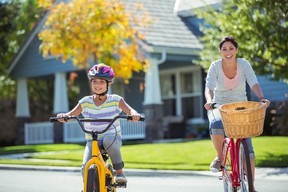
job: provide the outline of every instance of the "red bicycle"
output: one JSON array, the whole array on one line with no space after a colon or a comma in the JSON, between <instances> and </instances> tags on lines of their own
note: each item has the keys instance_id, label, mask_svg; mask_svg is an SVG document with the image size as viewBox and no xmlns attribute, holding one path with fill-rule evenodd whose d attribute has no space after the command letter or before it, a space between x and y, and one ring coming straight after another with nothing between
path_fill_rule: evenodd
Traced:
<instances>
[{"instance_id":1,"label":"red bicycle","mask_svg":"<svg viewBox=\"0 0 288 192\"><path fill-rule=\"evenodd\" d=\"M218 178L223 181L224 192L235 192L239 191L244 192L253 192L254 190L251 166L249 152L247 143L246 138L254 136L259 136L263 131L264 120L265 118L266 107L265 103L257 102L252 102L249 101L245 102L239 102L221 105L222 106L218 106L215 103L210 106L214 109L219 108L222 120L224 126L224 130L226 137L223 142L222 149L223 158L222 167L222 175Z\"/></svg>"}]
</instances>

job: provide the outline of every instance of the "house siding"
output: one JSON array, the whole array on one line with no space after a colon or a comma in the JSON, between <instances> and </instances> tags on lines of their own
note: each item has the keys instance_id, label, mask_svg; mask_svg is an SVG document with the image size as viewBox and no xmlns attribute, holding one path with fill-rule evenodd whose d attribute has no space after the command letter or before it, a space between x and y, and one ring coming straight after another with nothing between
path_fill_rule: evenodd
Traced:
<instances>
[{"instance_id":1,"label":"house siding","mask_svg":"<svg viewBox=\"0 0 288 192\"><path fill-rule=\"evenodd\" d=\"M144 90L141 90L140 86L141 82L144 87L144 78L145 80L144 74L142 75L134 75L134 76L130 81L129 85L126 86L125 91L125 99L128 104L133 108L140 113L143 113L144 111L143 107L144 95Z\"/></svg>"},{"instance_id":2,"label":"house siding","mask_svg":"<svg viewBox=\"0 0 288 192\"><path fill-rule=\"evenodd\" d=\"M18 78L27 78L43 76L49 75L53 74L57 72L66 72L78 70L73 65L71 61L67 61L64 65L60 60L54 58L48 59L44 59L41 54L39 50L39 45L40 47L41 41L36 37L35 37L22 56L17 63L18 63L13 69L11 73L12 76Z\"/></svg>"},{"instance_id":3,"label":"house siding","mask_svg":"<svg viewBox=\"0 0 288 192\"><path fill-rule=\"evenodd\" d=\"M271 101L279 101L288 100L288 84L285 83L281 81L276 81L270 80L268 76L257 76L258 81L262 89L264 96ZM258 100L258 99L254 93L252 96L253 101L254 100Z\"/></svg>"}]
</instances>

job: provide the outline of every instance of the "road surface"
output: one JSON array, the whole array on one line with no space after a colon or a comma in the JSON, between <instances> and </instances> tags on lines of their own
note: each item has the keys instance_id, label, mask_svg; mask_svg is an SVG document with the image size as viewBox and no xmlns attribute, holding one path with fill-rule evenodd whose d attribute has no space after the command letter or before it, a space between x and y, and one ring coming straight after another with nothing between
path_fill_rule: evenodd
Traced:
<instances>
[{"instance_id":1,"label":"road surface","mask_svg":"<svg viewBox=\"0 0 288 192\"><path fill-rule=\"evenodd\" d=\"M161 171L145 170L147 171L139 170L126 170L126 176L128 180L128 184L126 189L119 189L118 192L187 192L222 192L222 181L218 181L217 174L206 172L195 172ZM60 171L34 170L0 169L0 192L17 192L15 191L27 192L80 192L82 189L81 175L79 171ZM287 172L283 173L279 170L267 173L264 171L255 170L259 172L256 181L256 189L261 192L269 192L273 191L282 192L287 192L288 186L288 176Z\"/></svg>"}]
</instances>

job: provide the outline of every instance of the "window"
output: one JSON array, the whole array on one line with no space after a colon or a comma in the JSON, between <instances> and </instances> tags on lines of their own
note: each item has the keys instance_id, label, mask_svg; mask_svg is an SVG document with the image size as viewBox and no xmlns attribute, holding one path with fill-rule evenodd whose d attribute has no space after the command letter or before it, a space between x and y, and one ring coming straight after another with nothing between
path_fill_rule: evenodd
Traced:
<instances>
[{"instance_id":1,"label":"window","mask_svg":"<svg viewBox=\"0 0 288 192\"><path fill-rule=\"evenodd\" d=\"M171 97L175 96L176 91L175 88L175 75L171 74L173 75L168 74L170 75L165 75L161 76L160 80L161 90L161 95L165 97Z\"/></svg>"},{"instance_id":2,"label":"window","mask_svg":"<svg viewBox=\"0 0 288 192\"><path fill-rule=\"evenodd\" d=\"M168 116L171 115L175 116L176 114L176 94L175 79L175 75L173 74L166 74L168 75L164 75L160 76L160 80L161 94L163 102L163 108L164 116Z\"/></svg>"},{"instance_id":3,"label":"window","mask_svg":"<svg viewBox=\"0 0 288 192\"><path fill-rule=\"evenodd\" d=\"M202 118L203 107L202 103L204 102L202 100L203 96L202 89L201 70L199 66L194 68L190 67L188 68L184 68L177 71L160 71L160 81L161 95L164 106L163 105L164 112L164 116L175 115L184 115L186 118L191 119Z\"/></svg>"},{"instance_id":4,"label":"window","mask_svg":"<svg viewBox=\"0 0 288 192\"><path fill-rule=\"evenodd\" d=\"M188 94L193 93L200 92L201 86L201 84L200 73L199 73L195 71L193 72L184 72L180 73L181 75L181 94L185 94L186 93Z\"/></svg>"}]
</instances>

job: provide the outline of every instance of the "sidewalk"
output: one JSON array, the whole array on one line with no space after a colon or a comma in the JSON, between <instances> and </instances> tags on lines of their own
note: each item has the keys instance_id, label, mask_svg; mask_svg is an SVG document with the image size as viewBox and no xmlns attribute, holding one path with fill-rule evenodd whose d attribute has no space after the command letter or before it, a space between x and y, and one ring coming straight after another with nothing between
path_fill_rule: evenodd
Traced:
<instances>
[{"instance_id":1,"label":"sidewalk","mask_svg":"<svg viewBox=\"0 0 288 192\"><path fill-rule=\"evenodd\" d=\"M220 176L220 172L218 173L213 173L209 171L190 171L168 170L162 170L140 169L125 169L127 176L138 176L147 177L152 175L155 176L159 176L166 177L164 176L168 174L168 175L175 174L179 176L179 175L183 175L187 176L188 175L209 176L213 177L218 176ZM80 172L81 168L79 167L71 167L49 166L40 166L22 165L18 165L0 164L0 170L22 170L43 171L51 171L72 172ZM256 179L266 179L287 180L288 182L288 167L286 168L256 168Z\"/></svg>"}]
</instances>

